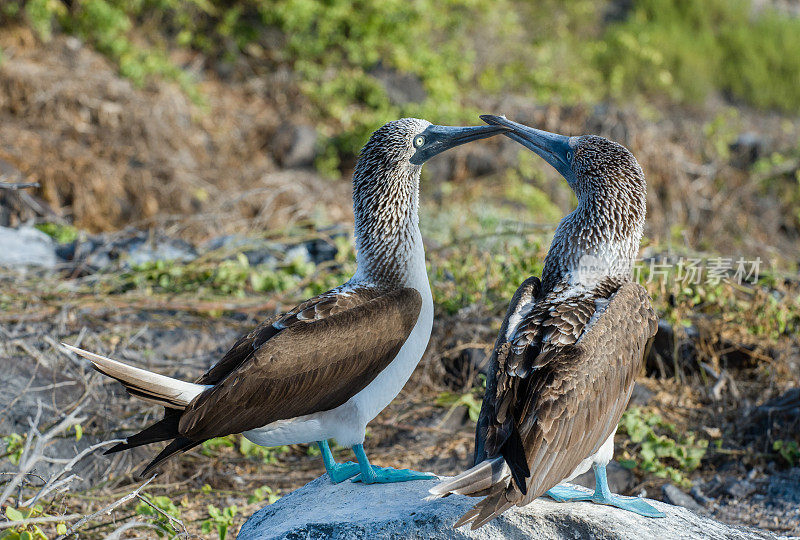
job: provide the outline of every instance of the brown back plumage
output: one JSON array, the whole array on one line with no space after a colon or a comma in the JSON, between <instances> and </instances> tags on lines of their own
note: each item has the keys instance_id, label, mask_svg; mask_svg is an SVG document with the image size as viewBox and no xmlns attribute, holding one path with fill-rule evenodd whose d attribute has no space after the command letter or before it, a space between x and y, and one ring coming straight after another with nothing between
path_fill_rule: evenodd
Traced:
<instances>
[{"instance_id":1,"label":"brown back plumage","mask_svg":"<svg viewBox=\"0 0 800 540\"><path fill-rule=\"evenodd\" d=\"M561 304L551 305L545 295L519 327L527 330L519 333L498 352L494 376L496 383L493 396L488 385L478 430L476 448L483 448L484 457L502 455L511 470L511 479L507 476L490 488L466 494L488 496L458 522L456 526L472 522L474 529L492 519L513 505L525 505L564 479L587 457L595 453L616 428L629 399L636 374L640 371L647 342L656 333L657 319L644 289L639 285L628 282L609 290L609 296L588 296L572 302L575 308L567 317ZM522 455L509 453L508 442L516 431L525 450ZM596 311L587 305L604 298L609 300L602 314L589 325ZM520 484L515 469L529 471ZM573 316L585 319L576 323Z\"/></svg>"}]
</instances>

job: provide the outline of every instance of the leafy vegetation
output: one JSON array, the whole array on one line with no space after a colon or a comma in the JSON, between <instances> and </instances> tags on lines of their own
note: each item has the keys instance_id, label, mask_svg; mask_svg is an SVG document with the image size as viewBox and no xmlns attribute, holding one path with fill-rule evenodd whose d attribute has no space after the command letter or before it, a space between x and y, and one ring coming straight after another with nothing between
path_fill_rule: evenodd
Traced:
<instances>
[{"instance_id":1,"label":"leafy vegetation","mask_svg":"<svg viewBox=\"0 0 800 540\"><path fill-rule=\"evenodd\" d=\"M675 426L663 420L659 414L646 411L638 407L632 407L623 414L620 424L620 429L627 434L629 440L625 443L623 455L619 462L623 466L629 468L638 468L642 471L651 473L659 477L667 478L679 485L687 487L692 484L685 474L698 468L709 444L708 440L696 438L695 434L691 432L679 433Z\"/></svg>"},{"instance_id":2,"label":"leafy vegetation","mask_svg":"<svg viewBox=\"0 0 800 540\"><path fill-rule=\"evenodd\" d=\"M266 464L271 464L277 462L278 455L287 453L289 450L289 446L273 447L265 447L257 445L253 443L243 436L239 435L229 435L224 437L218 437L204 442L202 446L202 452L206 455L214 455L219 453L223 448L235 448L242 456L259 460Z\"/></svg>"},{"instance_id":3,"label":"leafy vegetation","mask_svg":"<svg viewBox=\"0 0 800 540\"><path fill-rule=\"evenodd\" d=\"M26 436L15 433L10 434L1 438L6 443L5 453L0 458L5 457L15 466L19 464L24 448Z\"/></svg>"},{"instance_id":4,"label":"leafy vegetation","mask_svg":"<svg viewBox=\"0 0 800 540\"><path fill-rule=\"evenodd\" d=\"M800 464L800 445L795 441L780 440L780 439L773 442L773 450L777 451L783 459L787 462L789 466L795 466L796 464Z\"/></svg>"},{"instance_id":5,"label":"leafy vegetation","mask_svg":"<svg viewBox=\"0 0 800 540\"><path fill-rule=\"evenodd\" d=\"M156 526L156 532L159 537L164 536L171 538L175 537L179 532L168 516L178 519L180 519L180 510L172 501L168 496L153 496L144 494L139 496L144 500L140 501L135 508L136 514L145 517L148 521Z\"/></svg>"},{"instance_id":6,"label":"leafy vegetation","mask_svg":"<svg viewBox=\"0 0 800 540\"><path fill-rule=\"evenodd\" d=\"M208 512L209 518L202 522L201 529L203 533L208 534L214 529L217 533L219 540L226 540L228 532L234 525L234 519L238 510L235 504L221 509L209 504L207 508Z\"/></svg>"},{"instance_id":7,"label":"leafy vegetation","mask_svg":"<svg viewBox=\"0 0 800 540\"><path fill-rule=\"evenodd\" d=\"M796 83L800 74L800 59L785 52L800 46L800 21L766 8L754 14L750 2L739 0L714 0L701 3L678 0L666 2L655 0L638 0L624 21L611 25L598 48L596 60L611 93L620 97L643 91L668 96L677 101L699 101L714 91L722 91L736 99L761 107L797 111L800 107L800 89Z\"/></svg>"},{"instance_id":8,"label":"leafy vegetation","mask_svg":"<svg viewBox=\"0 0 800 540\"><path fill-rule=\"evenodd\" d=\"M78 230L73 226L48 222L35 225L35 228L43 232L54 239L59 244L69 243L75 241L78 237Z\"/></svg>"},{"instance_id":9,"label":"leafy vegetation","mask_svg":"<svg viewBox=\"0 0 800 540\"><path fill-rule=\"evenodd\" d=\"M197 103L203 99L192 75L169 59L170 49L192 49L231 64L244 59L269 66L291 66L326 139L318 167L325 172L336 175L343 159L352 159L372 129L390 119L406 116L434 117L437 122L474 122L474 90L487 94L517 92L536 102L589 103L608 97L629 101L637 96L662 96L674 102L696 102L715 92L758 107L800 111L800 57L785 52L800 48L800 20L764 7L755 14L746 0L703 2L640 0L611 18L608 2L542 0L532 3L504 0L490 4L474 0L372 2L280 0L265 3L254 0L76 0L67 4L59 0L8 0L0 9L0 18L24 21L45 41L59 30L80 37L116 63L121 73L140 85L153 78L176 80ZM397 90L401 85L412 89L405 94ZM275 30L283 37L275 41Z\"/></svg>"},{"instance_id":10,"label":"leafy vegetation","mask_svg":"<svg viewBox=\"0 0 800 540\"><path fill-rule=\"evenodd\" d=\"M471 393L458 394L450 392L443 392L436 400L436 405L449 408L451 411L456 408L462 406L466 408L471 422L477 422L479 417L481 406L481 402Z\"/></svg>"}]
</instances>

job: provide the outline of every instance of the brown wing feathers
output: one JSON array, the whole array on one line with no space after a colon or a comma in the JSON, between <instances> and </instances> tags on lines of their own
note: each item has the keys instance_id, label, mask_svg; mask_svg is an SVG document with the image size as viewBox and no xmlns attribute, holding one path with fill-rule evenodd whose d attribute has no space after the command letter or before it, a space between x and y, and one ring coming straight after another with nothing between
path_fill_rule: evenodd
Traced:
<instances>
[{"instance_id":1,"label":"brown wing feathers","mask_svg":"<svg viewBox=\"0 0 800 540\"><path fill-rule=\"evenodd\" d=\"M471 522L474 529L492 519L514 504L523 505L538 497L569 475L583 459L595 453L615 429L625 408L642 361L647 340L655 333L657 321L644 288L632 283L613 283L608 280L589 297L547 306L546 297L537 303L511 337L511 346L503 344L496 349L493 385L488 384L484 410L489 404L495 416L485 419L486 426L477 429L486 433L484 454L488 457L502 455L509 467L514 481L500 480L494 488L469 493L467 487L460 492L476 496L490 494L460 519L458 525ZM598 300L610 299L601 315L592 320ZM525 451L522 459L516 451L515 433L519 434ZM531 470L525 479L518 479L524 466Z\"/></svg>"},{"instance_id":2,"label":"brown wing feathers","mask_svg":"<svg viewBox=\"0 0 800 540\"><path fill-rule=\"evenodd\" d=\"M335 408L360 391L392 361L415 325L421 306L421 295L413 288L382 290L373 288L360 288L343 293L337 289L305 302L286 314L268 320L238 340L222 359L197 380L197 384L216 385L195 398L184 411L166 409L165 418L109 450L109 453L166 440L174 439L143 471L142 476L174 454L187 450L210 438L257 428L274 421Z\"/></svg>"}]
</instances>

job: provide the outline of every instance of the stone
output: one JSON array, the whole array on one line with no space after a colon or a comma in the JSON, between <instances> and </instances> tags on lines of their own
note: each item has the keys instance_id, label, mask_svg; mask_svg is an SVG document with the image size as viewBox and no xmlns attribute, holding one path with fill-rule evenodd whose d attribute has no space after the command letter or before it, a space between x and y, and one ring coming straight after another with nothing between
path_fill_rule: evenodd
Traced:
<instances>
[{"instance_id":1,"label":"stone","mask_svg":"<svg viewBox=\"0 0 800 540\"><path fill-rule=\"evenodd\" d=\"M285 168L296 168L312 166L317 155L317 132L313 127L306 125L297 125L287 124L280 127L275 134L272 142L273 154L278 163Z\"/></svg>"},{"instance_id":2,"label":"stone","mask_svg":"<svg viewBox=\"0 0 800 540\"><path fill-rule=\"evenodd\" d=\"M390 102L395 105L405 105L411 103L422 103L427 97L427 93L422 82L416 75L409 73L404 73L379 63L369 72L383 87Z\"/></svg>"},{"instance_id":3,"label":"stone","mask_svg":"<svg viewBox=\"0 0 800 540\"><path fill-rule=\"evenodd\" d=\"M412 538L416 540L433 539L503 539L650 538L759 539L776 539L776 535L755 529L723 524L676 506L657 501L647 501L668 515L662 519L645 518L616 508L588 503L557 503L543 497L522 508L513 508L476 531L464 527L454 530L453 523L480 499L457 495L427 502L428 489L436 484L437 480L368 485L347 481L333 485L325 475L257 512L241 527L238 540L299 539L379 539Z\"/></svg>"},{"instance_id":4,"label":"stone","mask_svg":"<svg viewBox=\"0 0 800 540\"><path fill-rule=\"evenodd\" d=\"M54 268L58 262L55 250L56 245L51 237L31 226L26 225L16 228L0 227L0 267L35 267Z\"/></svg>"},{"instance_id":5,"label":"stone","mask_svg":"<svg viewBox=\"0 0 800 540\"><path fill-rule=\"evenodd\" d=\"M723 485L723 492L737 500L743 499L754 493L757 488L752 482L735 478L731 478Z\"/></svg>"},{"instance_id":6,"label":"stone","mask_svg":"<svg viewBox=\"0 0 800 540\"><path fill-rule=\"evenodd\" d=\"M703 513L704 509L692 496L684 492L672 484L665 484L662 488L662 492L667 502L668 502L674 505L681 506L695 513Z\"/></svg>"}]
</instances>

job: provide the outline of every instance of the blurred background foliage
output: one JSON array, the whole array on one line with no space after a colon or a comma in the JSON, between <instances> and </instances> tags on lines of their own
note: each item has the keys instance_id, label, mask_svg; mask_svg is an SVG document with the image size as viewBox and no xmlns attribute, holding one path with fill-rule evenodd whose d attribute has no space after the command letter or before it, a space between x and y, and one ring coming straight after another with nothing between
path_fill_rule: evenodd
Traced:
<instances>
[{"instance_id":1,"label":"blurred background foliage","mask_svg":"<svg viewBox=\"0 0 800 540\"><path fill-rule=\"evenodd\" d=\"M0 8L2 18L30 25L44 41L58 30L80 37L112 60L123 75L141 86L154 76L175 80L200 105L204 100L189 67L172 61L168 51L178 48L198 51L222 65L253 59L272 67L291 67L327 142L317 162L320 171L335 175L343 161L350 163L369 133L387 119L404 116L436 117L441 122L461 122L473 120L475 93L514 92L537 102L590 103L609 98L628 101L641 99L696 104L716 92L744 105L790 112L800 111L800 55L785 52L800 50L800 19L781 15L766 7L755 12L749 2L737 0L641 0L631 3L497 0L491 4L477 0L388 0L380 2L339 0L275 0L6 0ZM413 77L412 83L420 86L416 99L397 98L392 91L399 72Z\"/></svg>"}]
</instances>

